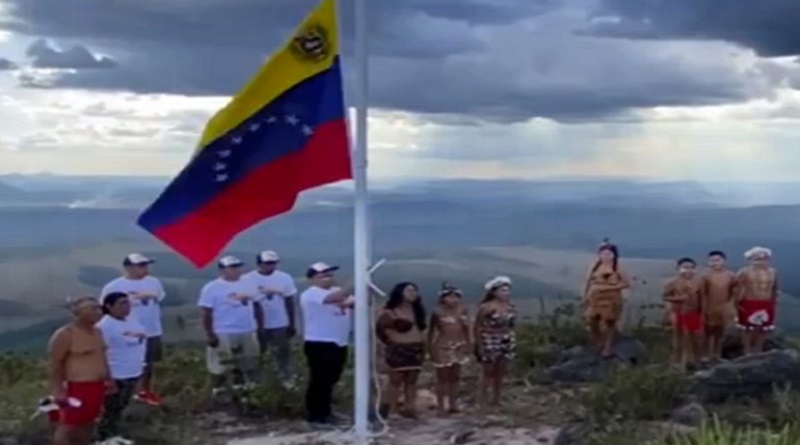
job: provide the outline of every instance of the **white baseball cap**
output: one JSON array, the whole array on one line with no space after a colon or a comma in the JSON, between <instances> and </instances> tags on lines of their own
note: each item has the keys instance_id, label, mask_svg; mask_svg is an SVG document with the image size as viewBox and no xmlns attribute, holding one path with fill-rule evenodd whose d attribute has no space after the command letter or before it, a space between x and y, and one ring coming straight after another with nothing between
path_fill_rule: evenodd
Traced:
<instances>
[{"instance_id":1,"label":"white baseball cap","mask_svg":"<svg viewBox=\"0 0 800 445\"><path fill-rule=\"evenodd\" d=\"M218 268L224 268L239 267L245 264L243 261L236 257L231 255L228 255L223 257L218 260Z\"/></svg>"},{"instance_id":2,"label":"white baseball cap","mask_svg":"<svg viewBox=\"0 0 800 445\"><path fill-rule=\"evenodd\" d=\"M257 261L259 264L263 263L278 262L280 259L278 254L275 251L267 250L260 253L257 257Z\"/></svg>"},{"instance_id":3,"label":"white baseball cap","mask_svg":"<svg viewBox=\"0 0 800 445\"><path fill-rule=\"evenodd\" d=\"M123 262L123 266L131 266L148 265L153 263L155 261L139 253L131 253L124 258Z\"/></svg>"},{"instance_id":4,"label":"white baseball cap","mask_svg":"<svg viewBox=\"0 0 800 445\"><path fill-rule=\"evenodd\" d=\"M333 266L323 262L318 262L311 265L308 269L306 275L307 278L312 278L319 274L331 272L339 270L339 266Z\"/></svg>"}]
</instances>

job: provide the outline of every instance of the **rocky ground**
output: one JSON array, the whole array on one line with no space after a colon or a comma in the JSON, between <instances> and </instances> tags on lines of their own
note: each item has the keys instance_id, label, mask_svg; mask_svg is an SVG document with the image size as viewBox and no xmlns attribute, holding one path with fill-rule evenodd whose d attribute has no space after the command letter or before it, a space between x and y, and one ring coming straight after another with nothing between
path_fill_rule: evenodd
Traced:
<instances>
[{"instance_id":1,"label":"rocky ground","mask_svg":"<svg viewBox=\"0 0 800 445\"><path fill-rule=\"evenodd\" d=\"M550 331L532 330L520 333L520 354L501 409L484 413L475 409L474 396L478 381L472 368L463 381L463 414L439 418L435 413L432 374L424 374L419 388L419 420L389 419L387 429L373 439L378 445L492 445L496 444L587 445L672 444L667 437L687 437L697 433L708 422L772 432L795 425L800 406L800 359L789 343L777 337L771 343L772 351L752 357L740 357L740 347L732 336L726 346L726 359L689 374L664 363L666 339L662 330L640 329L618 338L614 360L601 360L594 352L580 345L581 332L559 328L557 337ZM206 399L207 383L202 368L202 358L189 351L172 354L163 366L161 384L169 398L166 408L157 411L138 405L130 407L126 420L128 434L142 445L251 445L348 444L355 439L346 429L325 433L310 432L302 420L302 391L282 391L278 386L266 386L256 393L257 410L247 414L227 406L211 406ZM29 377L39 369L37 364L20 359L5 359L0 368L0 445L40 445L49 443L49 431L42 419L27 421L30 411L17 401L40 395L40 383ZM345 376L338 394L340 413L349 412L351 376ZM800 426L797 435L780 445L800 444ZM707 445L756 444L761 442L718 442ZM696 440L691 445L708 444Z\"/></svg>"}]
</instances>

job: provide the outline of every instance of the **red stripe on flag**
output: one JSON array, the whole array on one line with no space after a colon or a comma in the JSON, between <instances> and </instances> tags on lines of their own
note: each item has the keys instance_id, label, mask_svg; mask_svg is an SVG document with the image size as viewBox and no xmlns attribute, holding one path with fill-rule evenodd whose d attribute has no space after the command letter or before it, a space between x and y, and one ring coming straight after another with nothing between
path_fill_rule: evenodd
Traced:
<instances>
[{"instance_id":1,"label":"red stripe on flag","mask_svg":"<svg viewBox=\"0 0 800 445\"><path fill-rule=\"evenodd\" d=\"M317 128L314 135L303 148L253 170L250 174L235 182L203 206L172 224L158 228L153 234L198 267L204 267L218 255L236 235L263 220L287 212L293 208L300 192L319 186L352 178L346 120L338 120L323 125Z\"/></svg>"}]
</instances>

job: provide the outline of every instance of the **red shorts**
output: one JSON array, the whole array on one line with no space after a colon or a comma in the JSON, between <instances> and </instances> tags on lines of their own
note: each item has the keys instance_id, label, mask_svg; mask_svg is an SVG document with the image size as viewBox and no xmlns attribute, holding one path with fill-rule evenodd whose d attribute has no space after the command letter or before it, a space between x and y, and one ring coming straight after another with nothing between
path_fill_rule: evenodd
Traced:
<instances>
[{"instance_id":1,"label":"red shorts","mask_svg":"<svg viewBox=\"0 0 800 445\"><path fill-rule=\"evenodd\" d=\"M673 321L675 329L684 333L701 333L704 331L702 314L699 312L679 312L675 311Z\"/></svg>"},{"instance_id":2,"label":"red shorts","mask_svg":"<svg viewBox=\"0 0 800 445\"><path fill-rule=\"evenodd\" d=\"M775 327L775 322L776 302L774 299L766 300L745 300L739 301L737 309L737 325L741 330L756 331L772 331Z\"/></svg>"},{"instance_id":3,"label":"red shorts","mask_svg":"<svg viewBox=\"0 0 800 445\"><path fill-rule=\"evenodd\" d=\"M74 398L80 401L80 407L66 406L61 409L58 422L64 425L73 426L80 426L91 425L95 423L101 415L104 404L106 392L106 382L68 382L66 394L68 398Z\"/></svg>"}]
</instances>

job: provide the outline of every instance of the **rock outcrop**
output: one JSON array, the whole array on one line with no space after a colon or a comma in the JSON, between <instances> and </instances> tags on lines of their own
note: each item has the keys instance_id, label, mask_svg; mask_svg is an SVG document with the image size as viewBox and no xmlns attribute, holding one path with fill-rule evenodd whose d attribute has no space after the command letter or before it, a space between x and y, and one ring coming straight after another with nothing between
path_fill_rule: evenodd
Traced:
<instances>
[{"instance_id":1,"label":"rock outcrop","mask_svg":"<svg viewBox=\"0 0 800 445\"><path fill-rule=\"evenodd\" d=\"M771 394L776 387L781 388L791 384L796 387L800 382L800 359L797 352L789 350L777 350L739 358L735 360L717 365L708 370L699 371L691 377L691 395L702 403L721 403L731 399L746 397L759 399Z\"/></svg>"},{"instance_id":2,"label":"rock outcrop","mask_svg":"<svg viewBox=\"0 0 800 445\"><path fill-rule=\"evenodd\" d=\"M642 342L631 336L620 334L616 338L612 358L604 359L593 349L581 346L575 347L562 351L555 365L548 368L533 377L534 382L546 384L551 383L585 383L602 381L616 364L624 363L633 365L645 363L647 356L647 348Z\"/></svg>"}]
</instances>

